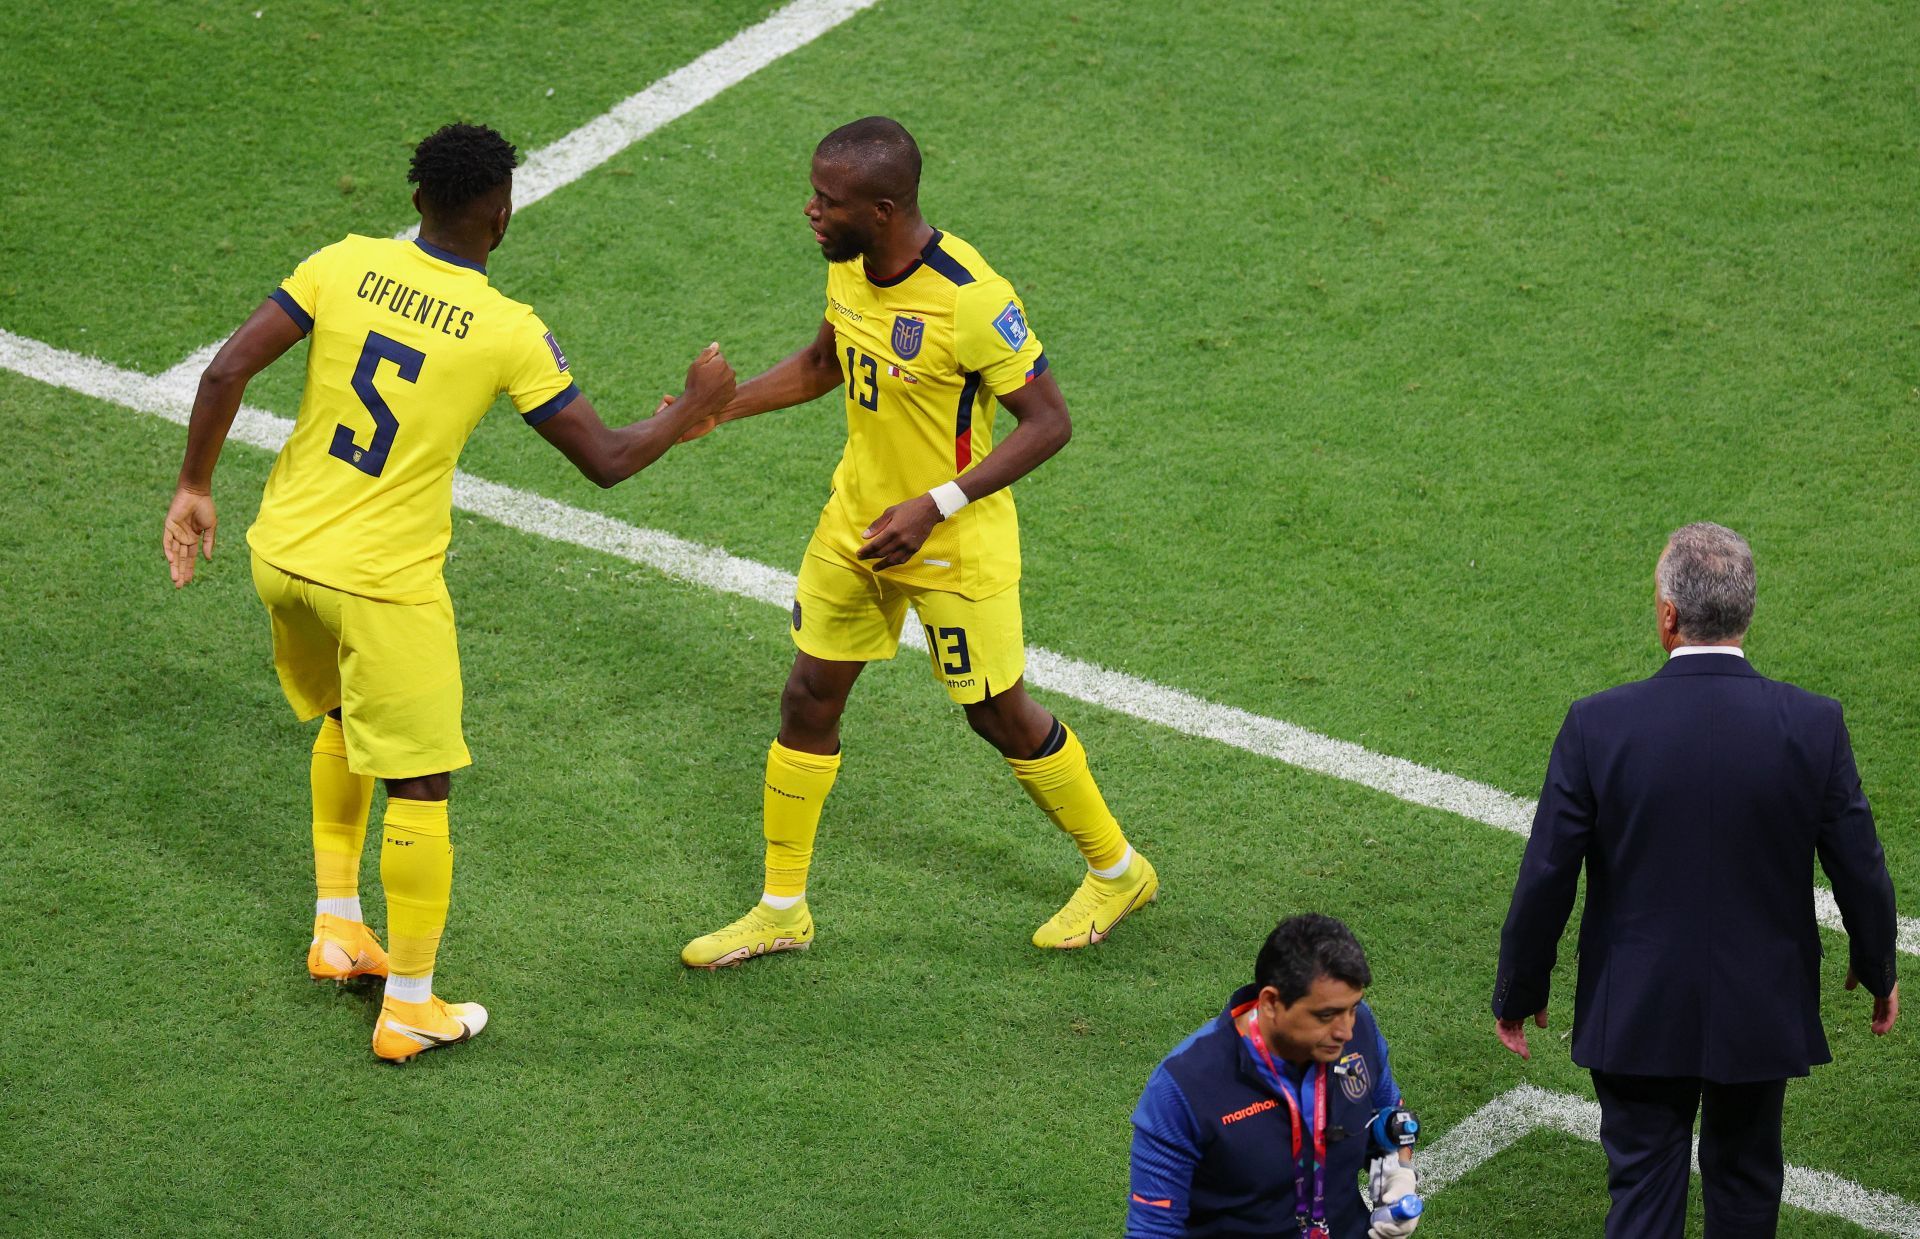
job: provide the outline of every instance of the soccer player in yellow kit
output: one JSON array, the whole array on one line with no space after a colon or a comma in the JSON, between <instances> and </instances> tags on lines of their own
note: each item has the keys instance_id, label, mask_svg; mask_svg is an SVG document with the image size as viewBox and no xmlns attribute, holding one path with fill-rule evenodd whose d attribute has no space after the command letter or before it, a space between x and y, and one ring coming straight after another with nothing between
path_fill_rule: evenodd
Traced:
<instances>
[{"instance_id":1,"label":"soccer player in yellow kit","mask_svg":"<svg viewBox=\"0 0 1920 1239\"><path fill-rule=\"evenodd\" d=\"M575 384L560 346L533 311L490 286L484 264L509 227L515 149L492 129L462 124L443 128L418 144L409 173L422 222L417 242L352 236L312 254L245 322L207 367L199 385L177 489L164 522L163 545L176 588L192 581L197 551L212 559L217 521L210 490L215 464L249 380L304 336L310 339L305 388L293 431L273 466L249 539L255 586L270 616L276 670L288 700L301 720L322 719L310 766L317 904L307 968L315 979L387 978L372 1049L397 1062L480 1033L488 1014L478 1003L447 1004L433 994L433 969L449 903L453 858L447 805L451 771L471 763L461 729L462 688L451 601L442 574L457 457L481 417L503 391L525 420L598 485L612 486L656 460L699 417L722 408L734 389L734 376L714 344L695 359L682 397L644 421L610 430ZM380 867L391 945L386 953L360 914L357 882L375 778L388 784Z\"/></svg>"},{"instance_id":2,"label":"soccer player in yellow kit","mask_svg":"<svg viewBox=\"0 0 1920 1239\"><path fill-rule=\"evenodd\" d=\"M799 574L791 624L798 651L782 697L780 732L768 755L764 788L765 884L762 899L742 919L685 945L683 963L708 969L811 945L815 928L804 896L818 820L840 763L839 722L854 681L868 660L893 658L908 604L917 611L935 671L976 732L1001 753L1034 803L1076 843L1089 869L1073 897L1031 937L1039 948L1078 948L1100 942L1120 919L1155 897L1159 882L1151 864L1132 849L1104 801L1077 736L1027 695L1018 583L1021 559L1011 485L1060 449L1070 437L1069 410L1016 294L970 245L925 223L917 206L921 156L908 131L891 119L871 116L833 131L815 149L806 213L829 266L823 321L812 344L745 384L719 416L698 422L685 437L699 437L717 424L810 401L843 384L849 439ZM993 434L996 401L1018 424L998 443Z\"/></svg>"}]
</instances>

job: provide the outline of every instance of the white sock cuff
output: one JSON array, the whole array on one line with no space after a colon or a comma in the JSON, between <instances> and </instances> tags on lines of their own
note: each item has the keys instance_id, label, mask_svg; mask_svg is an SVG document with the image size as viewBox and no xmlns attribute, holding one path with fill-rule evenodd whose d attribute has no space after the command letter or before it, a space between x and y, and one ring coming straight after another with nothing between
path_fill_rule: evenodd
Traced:
<instances>
[{"instance_id":1,"label":"white sock cuff","mask_svg":"<svg viewBox=\"0 0 1920 1239\"><path fill-rule=\"evenodd\" d=\"M778 896L764 892L760 901L777 910L789 910L804 901L805 897L804 893L796 896Z\"/></svg>"},{"instance_id":2,"label":"white sock cuff","mask_svg":"<svg viewBox=\"0 0 1920 1239\"><path fill-rule=\"evenodd\" d=\"M316 915L324 914L331 915L355 922L363 922L364 918L358 895L344 898L321 898L316 900Z\"/></svg>"},{"instance_id":3,"label":"white sock cuff","mask_svg":"<svg viewBox=\"0 0 1920 1239\"><path fill-rule=\"evenodd\" d=\"M432 995L432 987L433 975L430 973L420 977L407 977L392 975L388 977L384 991L384 998L402 1002L417 1003L426 1002Z\"/></svg>"},{"instance_id":4,"label":"white sock cuff","mask_svg":"<svg viewBox=\"0 0 1920 1239\"><path fill-rule=\"evenodd\" d=\"M1135 854L1130 844L1126 848L1122 856L1113 866L1106 868L1096 868L1089 865L1090 872L1095 876L1110 880L1122 876L1130 866Z\"/></svg>"}]
</instances>

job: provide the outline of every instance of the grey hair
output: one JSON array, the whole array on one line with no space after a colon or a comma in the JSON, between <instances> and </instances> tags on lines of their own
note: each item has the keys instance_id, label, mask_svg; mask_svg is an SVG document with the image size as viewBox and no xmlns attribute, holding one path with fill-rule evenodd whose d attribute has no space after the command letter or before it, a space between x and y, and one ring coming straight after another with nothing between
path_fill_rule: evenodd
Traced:
<instances>
[{"instance_id":1,"label":"grey hair","mask_svg":"<svg viewBox=\"0 0 1920 1239\"><path fill-rule=\"evenodd\" d=\"M1751 622L1757 596L1752 553L1747 541L1729 528L1709 522L1697 522L1673 531L1656 570L1656 586L1660 598L1673 604L1678 612L1678 630L1686 638L1702 642L1719 642L1744 635Z\"/></svg>"}]
</instances>

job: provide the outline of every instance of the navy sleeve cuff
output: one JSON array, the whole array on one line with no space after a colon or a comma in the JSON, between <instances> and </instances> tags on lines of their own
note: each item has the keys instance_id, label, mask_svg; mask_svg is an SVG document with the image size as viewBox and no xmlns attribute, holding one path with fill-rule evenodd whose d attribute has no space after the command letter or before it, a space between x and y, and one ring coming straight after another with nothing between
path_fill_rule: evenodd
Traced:
<instances>
[{"instance_id":1,"label":"navy sleeve cuff","mask_svg":"<svg viewBox=\"0 0 1920 1239\"><path fill-rule=\"evenodd\" d=\"M1034 365L1029 373L1028 381L1038 378L1048 370L1049 362L1044 352L1041 352L1037 358Z\"/></svg>"},{"instance_id":2,"label":"navy sleeve cuff","mask_svg":"<svg viewBox=\"0 0 1920 1239\"><path fill-rule=\"evenodd\" d=\"M527 425L536 426L560 412L582 393L576 383L570 383L566 388L538 406L521 414Z\"/></svg>"},{"instance_id":3,"label":"navy sleeve cuff","mask_svg":"<svg viewBox=\"0 0 1920 1239\"><path fill-rule=\"evenodd\" d=\"M270 295L270 299L280 306L283 310L304 333L311 333L314 326L314 320L284 288L276 288Z\"/></svg>"}]
</instances>

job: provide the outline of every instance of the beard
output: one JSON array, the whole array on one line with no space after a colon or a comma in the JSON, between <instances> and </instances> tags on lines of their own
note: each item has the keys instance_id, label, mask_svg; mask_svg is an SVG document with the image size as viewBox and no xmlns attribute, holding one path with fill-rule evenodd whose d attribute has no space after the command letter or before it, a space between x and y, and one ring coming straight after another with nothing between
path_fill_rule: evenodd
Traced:
<instances>
[{"instance_id":1,"label":"beard","mask_svg":"<svg viewBox=\"0 0 1920 1239\"><path fill-rule=\"evenodd\" d=\"M850 231L829 237L820 247L823 258L830 263L846 262L858 257L868 249L872 237Z\"/></svg>"}]
</instances>

